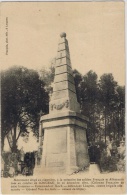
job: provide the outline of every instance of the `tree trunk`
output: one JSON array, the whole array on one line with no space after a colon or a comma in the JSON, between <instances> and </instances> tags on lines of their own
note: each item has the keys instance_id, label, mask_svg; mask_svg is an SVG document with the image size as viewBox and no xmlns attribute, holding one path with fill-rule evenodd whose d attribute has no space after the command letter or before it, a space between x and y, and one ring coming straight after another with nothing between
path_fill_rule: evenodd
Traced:
<instances>
[{"instance_id":1,"label":"tree trunk","mask_svg":"<svg viewBox=\"0 0 127 195\"><path fill-rule=\"evenodd\" d=\"M17 125L15 125L14 129L13 142L12 152L14 152L14 154L17 150L17 144L16 135Z\"/></svg>"},{"instance_id":2,"label":"tree trunk","mask_svg":"<svg viewBox=\"0 0 127 195\"><path fill-rule=\"evenodd\" d=\"M118 141L120 137L120 113L118 109Z\"/></svg>"},{"instance_id":3,"label":"tree trunk","mask_svg":"<svg viewBox=\"0 0 127 195\"><path fill-rule=\"evenodd\" d=\"M105 121L105 145L106 143L106 134L107 136L106 128L106 124L107 126L106 121L106 106L105 109L105 117L104 115Z\"/></svg>"},{"instance_id":4,"label":"tree trunk","mask_svg":"<svg viewBox=\"0 0 127 195\"><path fill-rule=\"evenodd\" d=\"M120 125L121 129L121 137L122 135L122 138L125 133L124 125L124 121L125 117L123 109L121 107L121 115L120 119L121 119Z\"/></svg>"},{"instance_id":5,"label":"tree trunk","mask_svg":"<svg viewBox=\"0 0 127 195\"><path fill-rule=\"evenodd\" d=\"M100 125L101 121L100 112L99 115L99 126L100 138L100 142L101 140L101 126Z\"/></svg>"},{"instance_id":6,"label":"tree trunk","mask_svg":"<svg viewBox=\"0 0 127 195\"><path fill-rule=\"evenodd\" d=\"M115 127L116 129L115 125L114 114L113 115L113 130L114 136L113 137L115 141L116 134L116 130Z\"/></svg>"},{"instance_id":7,"label":"tree trunk","mask_svg":"<svg viewBox=\"0 0 127 195\"><path fill-rule=\"evenodd\" d=\"M94 139L93 137L95 143L95 129L96 129L95 125L95 121L94 112L93 114L93 120L94 132L93 131L94 135L93 133L94 137Z\"/></svg>"},{"instance_id":8,"label":"tree trunk","mask_svg":"<svg viewBox=\"0 0 127 195\"><path fill-rule=\"evenodd\" d=\"M1 153L4 149L4 138L2 138L1 141Z\"/></svg>"}]
</instances>

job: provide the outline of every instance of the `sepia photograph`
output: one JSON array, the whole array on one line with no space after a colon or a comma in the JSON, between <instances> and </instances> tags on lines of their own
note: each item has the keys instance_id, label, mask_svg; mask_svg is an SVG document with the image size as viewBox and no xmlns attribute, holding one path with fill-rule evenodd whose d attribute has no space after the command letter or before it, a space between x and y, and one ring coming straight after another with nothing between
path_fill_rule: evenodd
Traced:
<instances>
[{"instance_id":1,"label":"sepia photograph","mask_svg":"<svg viewBox=\"0 0 127 195\"><path fill-rule=\"evenodd\" d=\"M4 194L112 194L125 194L126 174L125 170L126 164L126 146L125 123L125 5L124 1L85 2L2 2L1 5L1 77L1 193Z\"/></svg>"}]
</instances>

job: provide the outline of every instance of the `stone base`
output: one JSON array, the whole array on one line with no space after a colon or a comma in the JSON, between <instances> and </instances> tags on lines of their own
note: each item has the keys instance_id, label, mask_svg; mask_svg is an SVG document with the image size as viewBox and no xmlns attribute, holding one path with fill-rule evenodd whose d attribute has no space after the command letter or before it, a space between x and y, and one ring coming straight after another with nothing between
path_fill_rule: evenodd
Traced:
<instances>
[{"instance_id":1,"label":"stone base","mask_svg":"<svg viewBox=\"0 0 127 195\"><path fill-rule=\"evenodd\" d=\"M55 168L47 167L49 168L44 167L40 168L39 171L41 175L43 173L45 175L51 175L49 174L54 175L70 175L79 170L79 167L74 166L72 167L68 167L61 169L63 168L59 169L57 167Z\"/></svg>"},{"instance_id":2,"label":"stone base","mask_svg":"<svg viewBox=\"0 0 127 195\"><path fill-rule=\"evenodd\" d=\"M64 112L66 113L61 113L56 119L56 113L55 116L49 114L49 115L43 117L42 120L43 120L44 136L43 152L42 159L42 172L49 173L60 173L65 173L70 174L81 168L85 167L89 165L89 161L87 145L86 134L86 122L82 115L71 112Z\"/></svg>"}]
</instances>

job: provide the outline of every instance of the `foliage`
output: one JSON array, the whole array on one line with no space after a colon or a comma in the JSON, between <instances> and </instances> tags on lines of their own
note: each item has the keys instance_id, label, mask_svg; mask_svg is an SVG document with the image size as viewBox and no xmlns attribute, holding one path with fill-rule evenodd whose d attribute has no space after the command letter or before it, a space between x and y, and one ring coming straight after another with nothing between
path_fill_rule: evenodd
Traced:
<instances>
[{"instance_id":1,"label":"foliage","mask_svg":"<svg viewBox=\"0 0 127 195\"><path fill-rule=\"evenodd\" d=\"M45 86L44 82L39 79L39 76L37 72L23 67L13 67L9 69L1 72L1 102L2 106L1 119L2 129L1 133L3 142L6 135L7 136L10 147L12 151L13 152L17 150L17 142L20 136L24 136L29 134L28 133L27 128L31 128L36 136L38 135L38 128L40 117L40 110L43 114L48 112L48 94L45 90L44 88ZM4 141L3 144L4 146Z\"/></svg>"},{"instance_id":2,"label":"foliage","mask_svg":"<svg viewBox=\"0 0 127 195\"><path fill-rule=\"evenodd\" d=\"M105 142L101 141L96 142L94 143L99 146L101 152L102 151L105 149L106 149L106 145Z\"/></svg>"},{"instance_id":3,"label":"foliage","mask_svg":"<svg viewBox=\"0 0 127 195\"><path fill-rule=\"evenodd\" d=\"M93 71L91 70L84 75L83 75L75 69L74 71L73 69L73 75L75 83L78 102L80 103L81 107L82 113L89 118L90 123L88 123L87 134L88 143L89 142L96 142L105 141L105 145L108 136L110 140L117 140L119 141L125 134L125 87L123 86L119 86L117 82L115 81L113 76L111 73L107 74L103 74L99 80L97 74ZM41 79L45 80L47 90L49 93L52 92L52 84L55 72L54 67L55 66L51 66L51 67L47 72L45 68L42 72L40 72Z\"/></svg>"},{"instance_id":4,"label":"foliage","mask_svg":"<svg viewBox=\"0 0 127 195\"><path fill-rule=\"evenodd\" d=\"M48 70L45 68L44 68L39 71L40 79L41 80L45 83L45 88L46 90L49 94L52 93L52 85L54 78L55 73L55 69L54 66L51 66Z\"/></svg>"},{"instance_id":5,"label":"foliage","mask_svg":"<svg viewBox=\"0 0 127 195\"><path fill-rule=\"evenodd\" d=\"M117 170L117 158L116 157L108 156L105 155L101 157L100 161L100 165L101 171L105 171L112 172Z\"/></svg>"},{"instance_id":6,"label":"foliage","mask_svg":"<svg viewBox=\"0 0 127 195\"><path fill-rule=\"evenodd\" d=\"M125 171L126 163L125 159L122 159L120 158L117 164L117 170L120 172L124 172Z\"/></svg>"}]
</instances>

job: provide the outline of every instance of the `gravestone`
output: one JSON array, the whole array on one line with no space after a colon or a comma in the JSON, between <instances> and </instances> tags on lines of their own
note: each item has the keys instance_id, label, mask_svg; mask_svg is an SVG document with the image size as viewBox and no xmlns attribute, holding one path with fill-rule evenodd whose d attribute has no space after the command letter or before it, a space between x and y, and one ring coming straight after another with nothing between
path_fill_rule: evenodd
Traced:
<instances>
[{"instance_id":1,"label":"gravestone","mask_svg":"<svg viewBox=\"0 0 127 195\"><path fill-rule=\"evenodd\" d=\"M49 104L49 114L41 117L40 122L41 125L40 130L40 147L42 144L41 138L42 132L43 127L44 133L43 152L41 166L43 171L50 172L68 173L72 173L77 170L81 168L85 167L89 165L89 158L88 153L86 133L88 118L81 114L80 107L79 103L77 102L77 98L75 86L71 64L68 42L66 38L66 33L61 33L58 48L55 67L55 76L53 86L53 92Z\"/></svg>"}]
</instances>

